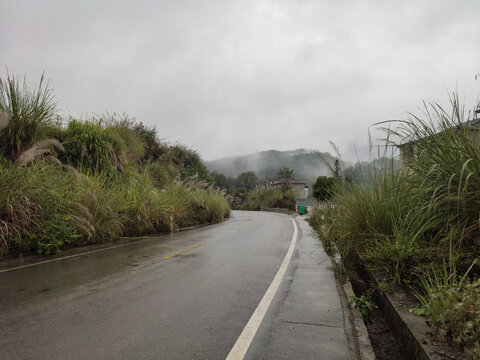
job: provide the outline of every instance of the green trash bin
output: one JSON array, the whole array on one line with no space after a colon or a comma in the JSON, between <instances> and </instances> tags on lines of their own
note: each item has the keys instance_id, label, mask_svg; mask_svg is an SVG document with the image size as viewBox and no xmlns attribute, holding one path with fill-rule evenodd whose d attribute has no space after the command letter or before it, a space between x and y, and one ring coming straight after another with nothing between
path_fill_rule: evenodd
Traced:
<instances>
[{"instance_id":1,"label":"green trash bin","mask_svg":"<svg viewBox=\"0 0 480 360\"><path fill-rule=\"evenodd\" d=\"M299 205L298 208L299 214L302 215L306 214L306 206L302 205Z\"/></svg>"}]
</instances>

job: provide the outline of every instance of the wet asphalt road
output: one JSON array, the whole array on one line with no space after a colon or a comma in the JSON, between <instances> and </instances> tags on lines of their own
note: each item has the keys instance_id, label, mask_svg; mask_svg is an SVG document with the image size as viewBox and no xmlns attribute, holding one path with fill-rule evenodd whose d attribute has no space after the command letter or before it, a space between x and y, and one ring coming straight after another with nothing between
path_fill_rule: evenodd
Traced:
<instances>
[{"instance_id":1,"label":"wet asphalt road","mask_svg":"<svg viewBox=\"0 0 480 360\"><path fill-rule=\"evenodd\" d=\"M126 246L7 272L0 273L0 358L16 359L225 359L274 277L289 247L293 232L293 224L287 216L279 214L235 211L231 219L221 224L146 240Z\"/></svg>"}]
</instances>

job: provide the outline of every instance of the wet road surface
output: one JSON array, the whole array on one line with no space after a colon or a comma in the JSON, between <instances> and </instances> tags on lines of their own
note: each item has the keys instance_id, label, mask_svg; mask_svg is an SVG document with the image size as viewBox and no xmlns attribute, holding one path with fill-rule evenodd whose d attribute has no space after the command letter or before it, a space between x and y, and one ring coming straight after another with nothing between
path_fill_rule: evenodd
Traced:
<instances>
[{"instance_id":1,"label":"wet road surface","mask_svg":"<svg viewBox=\"0 0 480 360\"><path fill-rule=\"evenodd\" d=\"M0 273L0 357L11 359L222 359L226 357L271 283L283 260L291 241L294 229L290 218L285 215L261 212L244 212L234 211L231 219L221 224L146 240L121 247L87 254L80 256Z\"/></svg>"}]
</instances>

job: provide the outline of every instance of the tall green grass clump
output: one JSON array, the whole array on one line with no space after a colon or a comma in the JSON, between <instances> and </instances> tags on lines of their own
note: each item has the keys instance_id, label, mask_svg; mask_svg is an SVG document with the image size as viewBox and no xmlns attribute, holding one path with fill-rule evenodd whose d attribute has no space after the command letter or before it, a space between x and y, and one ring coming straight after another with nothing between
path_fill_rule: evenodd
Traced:
<instances>
[{"instance_id":1,"label":"tall green grass clump","mask_svg":"<svg viewBox=\"0 0 480 360\"><path fill-rule=\"evenodd\" d=\"M18 77L7 75L7 80L0 79L0 151L3 156L15 162L19 155L45 136L48 127L54 124L56 113L56 106L52 92L45 83L43 75L40 80L38 87L33 90L29 88L25 79L21 82Z\"/></svg>"},{"instance_id":2,"label":"tall green grass clump","mask_svg":"<svg viewBox=\"0 0 480 360\"><path fill-rule=\"evenodd\" d=\"M478 285L476 281L480 275L480 214L480 129L477 121L468 118L455 95L451 99L451 110L447 111L437 103L426 105L423 116L412 115L410 120L400 122L392 134L399 137L404 157L402 169L396 171L386 165L385 171L373 171L368 184L347 184L337 192L334 209L314 211L310 221L319 231L320 236L327 245L334 244L340 251L347 267L354 268L357 260L386 275L391 281L412 291L421 301L432 325L464 347L467 353L480 355L478 338L480 319L478 308Z\"/></svg>"},{"instance_id":3,"label":"tall green grass clump","mask_svg":"<svg viewBox=\"0 0 480 360\"><path fill-rule=\"evenodd\" d=\"M66 150L64 156L66 162L79 169L93 173L105 171L109 171L115 168L122 169L125 167L127 161L124 155L125 146L119 134L105 127L101 120L80 121L73 119L69 121L65 131L64 142L66 145Z\"/></svg>"},{"instance_id":4,"label":"tall green grass clump","mask_svg":"<svg viewBox=\"0 0 480 360\"><path fill-rule=\"evenodd\" d=\"M23 167L16 164L10 164L0 168L0 256L12 255L35 252L48 255L56 252L60 247L75 243L79 235L75 232L71 208L71 204L74 199L74 193L71 188L70 183L71 179L69 175L55 166L48 165L40 161L29 167Z\"/></svg>"},{"instance_id":5,"label":"tall green grass clump","mask_svg":"<svg viewBox=\"0 0 480 360\"><path fill-rule=\"evenodd\" d=\"M209 188L202 190L197 190L193 191L190 203L192 206L190 211L191 213L189 217L189 225L195 225L205 223L216 223L222 221L230 216L230 207L229 203L225 201L225 192L211 186Z\"/></svg>"},{"instance_id":6,"label":"tall green grass clump","mask_svg":"<svg viewBox=\"0 0 480 360\"><path fill-rule=\"evenodd\" d=\"M112 138L117 138L119 143L120 150L126 163L140 163L144 157L145 153L144 142L136 130L136 119L132 118L125 114L119 114L115 113L111 114L107 113L100 118Z\"/></svg>"}]
</instances>

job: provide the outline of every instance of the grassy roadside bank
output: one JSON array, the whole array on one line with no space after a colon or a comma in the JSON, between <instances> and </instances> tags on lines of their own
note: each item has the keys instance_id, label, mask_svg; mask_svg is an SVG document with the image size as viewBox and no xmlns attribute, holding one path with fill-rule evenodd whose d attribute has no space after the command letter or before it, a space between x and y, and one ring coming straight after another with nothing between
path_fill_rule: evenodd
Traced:
<instances>
[{"instance_id":1,"label":"grassy roadside bank","mask_svg":"<svg viewBox=\"0 0 480 360\"><path fill-rule=\"evenodd\" d=\"M230 214L230 206L223 193L208 182L208 172L196 152L182 145L171 145L160 140L155 129L124 115L108 114L87 120L63 119L58 116L52 92L41 79L37 89L32 89L13 76L0 82L0 258L36 253L43 255L55 254L62 249L109 241L122 236L134 236L200 224L220 222Z\"/></svg>"},{"instance_id":2,"label":"grassy roadside bank","mask_svg":"<svg viewBox=\"0 0 480 360\"><path fill-rule=\"evenodd\" d=\"M338 187L333 201L336 206L327 210L315 209L310 217L311 224L316 228L323 243L327 250L339 249L345 266L350 269L355 268L355 261L360 261L369 268L384 274L385 284L383 292L398 285L415 295L419 306L411 311L426 316L438 337L461 345L467 357L474 359L480 358L480 246L480 143L476 137L479 133L472 130L456 97L452 98L452 111L447 112L438 104L431 104L422 118L414 116L410 121L402 122L395 132L403 143L415 144L398 172L387 166L371 175L371 183L363 185L351 184Z\"/></svg>"}]
</instances>

